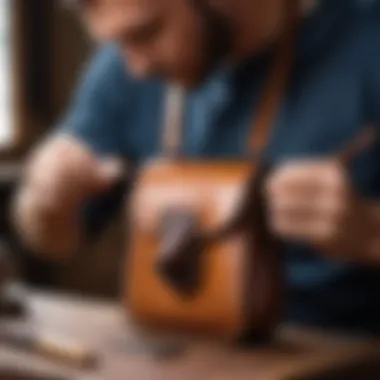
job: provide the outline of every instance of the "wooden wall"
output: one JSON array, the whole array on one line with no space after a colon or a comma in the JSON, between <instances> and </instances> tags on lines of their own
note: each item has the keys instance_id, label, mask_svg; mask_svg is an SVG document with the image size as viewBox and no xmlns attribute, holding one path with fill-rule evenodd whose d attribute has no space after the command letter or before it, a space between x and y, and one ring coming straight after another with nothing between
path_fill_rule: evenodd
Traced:
<instances>
[{"instance_id":1,"label":"wooden wall","mask_svg":"<svg viewBox=\"0 0 380 380\"><path fill-rule=\"evenodd\" d=\"M8 156L14 159L22 160L26 152L54 125L67 106L84 65L90 58L93 46L77 19L69 10L63 8L59 1L49 0L9 0L14 2L15 18L15 37L14 41L15 53L16 107L18 140L16 149ZM51 269L55 276L47 276L54 286L68 290L109 296L117 294L120 271L120 262L123 232L122 219L115 219L97 242L67 265L58 269L50 267L48 263L32 260L31 270L35 272L29 276L38 282L39 271L43 275Z\"/></svg>"},{"instance_id":2,"label":"wooden wall","mask_svg":"<svg viewBox=\"0 0 380 380\"><path fill-rule=\"evenodd\" d=\"M14 145L11 149L22 155L41 135L53 125L57 118L66 106L84 62L89 58L92 48L92 43L88 38L73 14L62 6L61 1L47 0L40 0L36 2L28 0L12 0L14 18L13 31L15 99L16 131L17 138Z\"/></svg>"},{"instance_id":3,"label":"wooden wall","mask_svg":"<svg viewBox=\"0 0 380 380\"><path fill-rule=\"evenodd\" d=\"M52 73L51 92L53 96L51 103L53 117L57 117L67 105L78 78L81 74L83 66L87 61L91 55L93 44L83 29L75 16L71 11L62 9L62 7L55 5L52 10L52 30L53 36L51 50L52 62L51 66L53 69Z\"/></svg>"}]
</instances>

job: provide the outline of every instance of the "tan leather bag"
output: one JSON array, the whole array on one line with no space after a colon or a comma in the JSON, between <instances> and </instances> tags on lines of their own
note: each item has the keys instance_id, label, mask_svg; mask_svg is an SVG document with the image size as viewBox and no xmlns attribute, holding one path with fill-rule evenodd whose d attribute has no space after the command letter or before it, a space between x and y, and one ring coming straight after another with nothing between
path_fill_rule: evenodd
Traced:
<instances>
[{"instance_id":1,"label":"tan leather bag","mask_svg":"<svg viewBox=\"0 0 380 380\"><path fill-rule=\"evenodd\" d=\"M131 198L129 216L131 238L125 285L125 307L128 313L137 324L145 327L225 338L254 337L268 336L276 326L281 315L283 295L282 258L277 243L266 229L264 206L261 189L266 170L260 159L264 150L284 92L291 68L296 18L295 6L289 6L287 31L278 45L278 51L266 85L249 141L246 159L233 162L220 160L206 161L202 160L194 161L178 156L181 139L182 94L180 90L174 88L168 94L168 108L164 139L165 157L151 161L140 170Z\"/></svg>"}]
</instances>

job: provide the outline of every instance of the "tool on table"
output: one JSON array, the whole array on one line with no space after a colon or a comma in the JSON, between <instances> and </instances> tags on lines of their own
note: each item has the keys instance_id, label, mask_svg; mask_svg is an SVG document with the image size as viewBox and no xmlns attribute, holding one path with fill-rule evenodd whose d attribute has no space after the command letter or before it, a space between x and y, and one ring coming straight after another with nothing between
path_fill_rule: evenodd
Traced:
<instances>
[{"instance_id":1,"label":"tool on table","mask_svg":"<svg viewBox=\"0 0 380 380\"><path fill-rule=\"evenodd\" d=\"M36 333L16 328L2 327L0 330L0 343L11 347L15 349L25 351L32 354L37 355L48 360L54 361L77 368L84 369L95 369L99 363L99 357L93 350L77 342L71 341L64 337Z\"/></svg>"},{"instance_id":2,"label":"tool on table","mask_svg":"<svg viewBox=\"0 0 380 380\"><path fill-rule=\"evenodd\" d=\"M187 342L179 337L172 336L172 337L167 336L163 337L143 329L134 329L132 334L129 336L127 341L123 341L122 345L117 349L125 355L131 355L140 357L144 356L152 358L156 360L164 361L177 359L187 354L189 346Z\"/></svg>"}]
</instances>

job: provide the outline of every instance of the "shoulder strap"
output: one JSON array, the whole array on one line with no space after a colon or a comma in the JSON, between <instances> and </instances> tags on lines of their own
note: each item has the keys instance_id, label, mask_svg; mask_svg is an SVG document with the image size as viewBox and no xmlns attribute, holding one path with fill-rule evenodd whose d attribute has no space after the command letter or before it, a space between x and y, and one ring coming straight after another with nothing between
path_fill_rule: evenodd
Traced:
<instances>
[{"instance_id":1,"label":"shoulder strap","mask_svg":"<svg viewBox=\"0 0 380 380\"><path fill-rule=\"evenodd\" d=\"M256 116L253 122L247 148L249 154L257 157L261 155L268 142L270 133L275 121L279 107L283 98L290 75L294 56L294 51L298 18L298 6L296 0L289 0L288 4L286 22L286 29L277 46L277 50L274 59L273 65L269 72L269 76L264 88L261 100L258 106Z\"/></svg>"},{"instance_id":2,"label":"shoulder strap","mask_svg":"<svg viewBox=\"0 0 380 380\"><path fill-rule=\"evenodd\" d=\"M270 132L276 116L277 111L282 100L290 73L294 54L294 48L298 17L298 0L288 0L286 20L286 29L278 44L273 65L269 73L269 77L265 85L262 98L259 104L257 113L251 129L251 135L248 139L248 143L247 150L250 155L254 154L256 157L262 153L266 146L268 141ZM183 129L183 121L185 106L185 93L181 88L173 86L169 86L166 92L166 101L164 113L163 150L164 155L174 157L180 154Z\"/></svg>"}]
</instances>

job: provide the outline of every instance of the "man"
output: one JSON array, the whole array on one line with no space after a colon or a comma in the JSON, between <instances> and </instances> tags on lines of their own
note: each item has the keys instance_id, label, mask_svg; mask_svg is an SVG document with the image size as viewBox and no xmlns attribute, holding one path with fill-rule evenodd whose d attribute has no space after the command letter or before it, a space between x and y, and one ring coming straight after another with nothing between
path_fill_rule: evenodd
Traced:
<instances>
[{"instance_id":1,"label":"man","mask_svg":"<svg viewBox=\"0 0 380 380\"><path fill-rule=\"evenodd\" d=\"M254 1L250 0L90 0L78 2L79 11L92 36L104 45L84 76L67 116L56 133L41 144L30 158L28 170L15 205L15 220L22 237L30 247L51 257L64 257L78 249L86 233L82 210L92 200L106 194L120 173L118 159L125 158L138 164L159 152L162 103L166 83L179 83L188 90L185 150L187 155L209 157L232 157L241 155L251 119L261 93L261 84L273 57L272 46L282 31L287 0ZM270 228L287 243L285 252L288 278L288 319L299 323L371 333L380 332L380 176L380 144L376 144L359 156L347 174L331 157L369 123L380 123L380 23L370 4L344 0L300 1L300 27L292 76L269 147L268 157L278 165L267 182ZM103 202L89 209L90 220L105 220Z\"/></svg>"}]
</instances>

